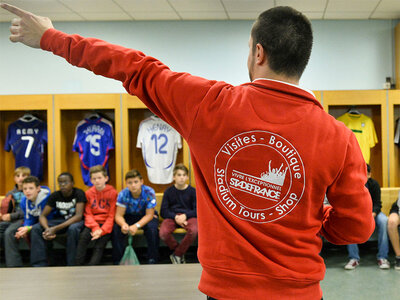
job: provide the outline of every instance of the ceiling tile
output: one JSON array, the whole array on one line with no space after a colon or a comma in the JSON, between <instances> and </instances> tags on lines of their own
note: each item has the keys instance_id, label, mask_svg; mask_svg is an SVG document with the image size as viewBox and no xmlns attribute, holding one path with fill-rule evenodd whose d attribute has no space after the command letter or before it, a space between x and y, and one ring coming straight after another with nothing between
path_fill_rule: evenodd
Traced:
<instances>
[{"instance_id":1,"label":"ceiling tile","mask_svg":"<svg viewBox=\"0 0 400 300\"><path fill-rule=\"evenodd\" d=\"M39 0L41 1L33 0L7 0L6 2L9 4L16 6L27 11L29 11L35 14L41 15L45 15L45 13L55 12L62 13L64 12L67 13L72 11L66 7L59 2L55 0ZM0 10L4 11L3 9Z\"/></svg>"},{"instance_id":2,"label":"ceiling tile","mask_svg":"<svg viewBox=\"0 0 400 300\"><path fill-rule=\"evenodd\" d=\"M50 13L45 15L50 18L53 21L82 21L86 20L77 14L72 12L70 13Z\"/></svg>"},{"instance_id":3,"label":"ceiling tile","mask_svg":"<svg viewBox=\"0 0 400 300\"><path fill-rule=\"evenodd\" d=\"M290 6L302 12L319 12L324 11L326 6L327 0L306 0L308 1L300 0L276 0L276 5L279 6Z\"/></svg>"},{"instance_id":4,"label":"ceiling tile","mask_svg":"<svg viewBox=\"0 0 400 300\"><path fill-rule=\"evenodd\" d=\"M400 19L400 12L398 11L393 11L391 12L375 12L369 17L372 19Z\"/></svg>"},{"instance_id":5,"label":"ceiling tile","mask_svg":"<svg viewBox=\"0 0 400 300\"><path fill-rule=\"evenodd\" d=\"M180 17L174 12L158 12L154 11L156 12L130 12L130 16L131 14L135 20L180 20Z\"/></svg>"},{"instance_id":6,"label":"ceiling tile","mask_svg":"<svg viewBox=\"0 0 400 300\"><path fill-rule=\"evenodd\" d=\"M133 18L127 14L123 12L117 13L116 12L100 13L81 12L80 14L85 20L92 21L108 21L127 20L133 20Z\"/></svg>"},{"instance_id":7,"label":"ceiling tile","mask_svg":"<svg viewBox=\"0 0 400 300\"><path fill-rule=\"evenodd\" d=\"M329 12L327 11L324 16L324 19L368 19L370 14L370 12L361 12L341 11L333 11Z\"/></svg>"},{"instance_id":8,"label":"ceiling tile","mask_svg":"<svg viewBox=\"0 0 400 300\"><path fill-rule=\"evenodd\" d=\"M83 0L85 1L79 0L58 0L62 3L67 7L73 10L74 11L81 13L88 12L92 13L99 12L120 12L123 10L111 0Z\"/></svg>"},{"instance_id":9,"label":"ceiling tile","mask_svg":"<svg viewBox=\"0 0 400 300\"><path fill-rule=\"evenodd\" d=\"M131 12L150 12L154 11L161 12L171 12L175 11L173 9L166 0L114 0L114 2L118 4L120 6L126 11Z\"/></svg>"},{"instance_id":10,"label":"ceiling tile","mask_svg":"<svg viewBox=\"0 0 400 300\"><path fill-rule=\"evenodd\" d=\"M319 19L325 10L324 19L366 19L371 18L400 19L400 0L3 0L9 3L36 14L49 17L54 20L73 21L86 19L91 20L114 20L134 18L140 20L171 20L188 19L219 20L228 18L234 20L253 20L263 11L275 6L286 5L291 6L304 13L311 19ZM0 9L0 22L9 22L12 18L12 14Z\"/></svg>"},{"instance_id":11,"label":"ceiling tile","mask_svg":"<svg viewBox=\"0 0 400 300\"><path fill-rule=\"evenodd\" d=\"M182 18L184 20L226 20L229 18L228 17L224 11L222 12L216 11L218 12L187 12L181 11L183 12L179 12L179 14Z\"/></svg>"},{"instance_id":12,"label":"ceiling tile","mask_svg":"<svg viewBox=\"0 0 400 300\"><path fill-rule=\"evenodd\" d=\"M346 0L329 0L326 10L327 11L340 11L361 12L372 12L375 8L376 7L380 0L350 0L352 1Z\"/></svg>"},{"instance_id":13,"label":"ceiling tile","mask_svg":"<svg viewBox=\"0 0 400 300\"><path fill-rule=\"evenodd\" d=\"M308 18L311 19L322 19L324 14L324 12L323 11L317 12L312 11L312 12L303 11L302 13Z\"/></svg>"},{"instance_id":14,"label":"ceiling tile","mask_svg":"<svg viewBox=\"0 0 400 300\"><path fill-rule=\"evenodd\" d=\"M209 12L207 11L214 12L219 11L223 12L224 8L219 0L200 0L202 1L196 0L169 0L169 2L173 7L176 11L181 12L181 11L190 12L188 11L197 12Z\"/></svg>"},{"instance_id":15,"label":"ceiling tile","mask_svg":"<svg viewBox=\"0 0 400 300\"><path fill-rule=\"evenodd\" d=\"M400 2L399 0L395 1L391 0L382 0L379 4L376 10L378 12L387 12L400 11Z\"/></svg>"},{"instance_id":16,"label":"ceiling tile","mask_svg":"<svg viewBox=\"0 0 400 300\"><path fill-rule=\"evenodd\" d=\"M222 0L222 2L228 12L258 12L258 14L273 7L274 7L275 3L273 0L266 0L262 1L258 0L240 1L234 0Z\"/></svg>"},{"instance_id":17,"label":"ceiling tile","mask_svg":"<svg viewBox=\"0 0 400 300\"><path fill-rule=\"evenodd\" d=\"M230 20L255 20L261 12L260 11L246 12L232 12L228 11L228 16Z\"/></svg>"}]
</instances>

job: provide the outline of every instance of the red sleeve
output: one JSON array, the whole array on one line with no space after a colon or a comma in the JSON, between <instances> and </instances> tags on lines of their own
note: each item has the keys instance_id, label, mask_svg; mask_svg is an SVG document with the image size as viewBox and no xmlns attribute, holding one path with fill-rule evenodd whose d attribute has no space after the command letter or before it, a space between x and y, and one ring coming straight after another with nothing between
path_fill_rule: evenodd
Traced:
<instances>
[{"instance_id":1,"label":"red sleeve","mask_svg":"<svg viewBox=\"0 0 400 300\"><path fill-rule=\"evenodd\" d=\"M187 73L172 72L167 66L154 58L146 55L139 51L115 45L93 38L84 38L78 35L69 35L54 29L48 29L41 38L41 48L64 58L72 65L90 70L96 74L121 81L129 94L136 95L154 113L171 125L187 140L189 136L202 100L207 94L220 93L220 89L225 87L230 88L228 84L219 81L217 89L211 89L217 82L194 76Z\"/></svg>"},{"instance_id":2,"label":"red sleeve","mask_svg":"<svg viewBox=\"0 0 400 300\"><path fill-rule=\"evenodd\" d=\"M93 214L91 208L92 200L90 197L90 196L86 190L86 195L87 201L85 207L84 215L85 219L85 226L91 229L92 232L96 230L100 229L100 227L98 223L96 222Z\"/></svg>"},{"instance_id":3,"label":"red sleeve","mask_svg":"<svg viewBox=\"0 0 400 300\"><path fill-rule=\"evenodd\" d=\"M372 214L372 201L368 190L365 186L367 181L366 164L363 158L358 144L354 134L351 134L342 168L332 185L328 188L327 197L331 206L324 207L323 225L320 233L329 241L335 244L358 244L363 243L368 240L374 230L375 224Z\"/></svg>"},{"instance_id":4,"label":"red sleeve","mask_svg":"<svg viewBox=\"0 0 400 300\"><path fill-rule=\"evenodd\" d=\"M110 192L110 208L106 219L104 223L101 228L103 232L102 231L102 235L108 234L111 233L113 228L115 215L117 198L118 194L116 191L117 190L112 190L112 192Z\"/></svg>"}]
</instances>

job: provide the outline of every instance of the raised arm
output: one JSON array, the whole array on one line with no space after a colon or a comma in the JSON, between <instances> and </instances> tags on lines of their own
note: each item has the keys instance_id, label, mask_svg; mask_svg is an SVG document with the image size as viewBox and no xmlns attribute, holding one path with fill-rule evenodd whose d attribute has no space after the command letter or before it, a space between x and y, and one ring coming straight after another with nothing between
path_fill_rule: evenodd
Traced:
<instances>
[{"instance_id":1,"label":"raised arm","mask_svg":"<svg viewBox=\"0 0 400 300\"><path fill-rule=\"evenodd\" d=\"M14 42L20 42L33 47L40 47L66 59L72 65L90 70L96 74L121 81L128 93L135 95L154 113L171 125L187 140L189 139L193 124L196 119L202 100L208 95L218 95L223 88L230 88L231 86L223 82L212 81L185 73L174 72L158 60L139 51L111 44L95 38L84 38L78 35L70 35L54 29L49 19L37 16L9 5L2 5L2 7L19 16L17 20L13 20L10 39Z\"/></svg>"}]
</instances>

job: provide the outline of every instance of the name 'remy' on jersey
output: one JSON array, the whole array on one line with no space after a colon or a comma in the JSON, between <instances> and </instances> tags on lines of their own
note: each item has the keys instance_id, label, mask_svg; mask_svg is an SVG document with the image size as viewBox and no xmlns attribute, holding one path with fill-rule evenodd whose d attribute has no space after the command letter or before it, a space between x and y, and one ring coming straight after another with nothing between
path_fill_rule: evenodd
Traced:
<instances>
[{"instance_id":1,"label":"name 'remy' on jersey","mask_svg":"<svg viewBox=\"0 0 400 300\"><path fill-rule=\"evenodd\" d=\"M144 161L147 171L149 181L155 184L167 184L172 182L172 174L176 161L177 152L182 146L181 137L178 132L165 122L156 116L152 116L140 122L136 148L141 148Z\"/></svg>"},{"instance_id":2,"label":"name 'remy' on jersey","mask_svg":"<svg viewBox=\"0 0 400 300\"><path fill-rule=\"evenodd\" d=\"M43 178L43 170L44 146L47 142L47 126L45 122L37 118L28 121L21 118L10 124L8 128L6 141L5 143L4 150L8 152L12 150L15 158L15 168L22 166L30 167L31 175L38 177L41 181Z\"/></svg>"},{"instance_id":3,"label":"name 'remy' on jersey","mask_svg":"<svg viewBox=\"0 0 400 300\"><path fill-rule=\"evenodd\" d=\"M84 119L78 123L73 144L73 151L78 152L81 164L82 177L84 182L87 186L91 186L89 171L90 167L97 165L101 165L106 168L108 173L108 167L109 151L115 148L114 141L113 127L111 122L101 117L94 119Z\"/></svg>"}]
</instances>

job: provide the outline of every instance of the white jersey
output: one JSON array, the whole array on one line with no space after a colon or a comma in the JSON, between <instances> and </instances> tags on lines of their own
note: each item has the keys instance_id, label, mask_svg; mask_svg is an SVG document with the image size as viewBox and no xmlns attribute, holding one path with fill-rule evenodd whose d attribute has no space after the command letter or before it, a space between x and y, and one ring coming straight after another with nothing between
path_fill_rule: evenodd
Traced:
<instances>
[{"instance_id":1,"label":"white jersey","mask_svg":"<svg viewBox=\"0 0 400 300\"><path fill-rule=\"evenodd\" d=\"M182 148L181 138L178 132L165 122L156 116L153 116L144 120L140 123L137 141L137 148L141 148L143 157L147 170L149 181L155 184L167 184L172 182L172 177L173 169L175 165L178 148Z\"/></svg>"}]
</instances>

